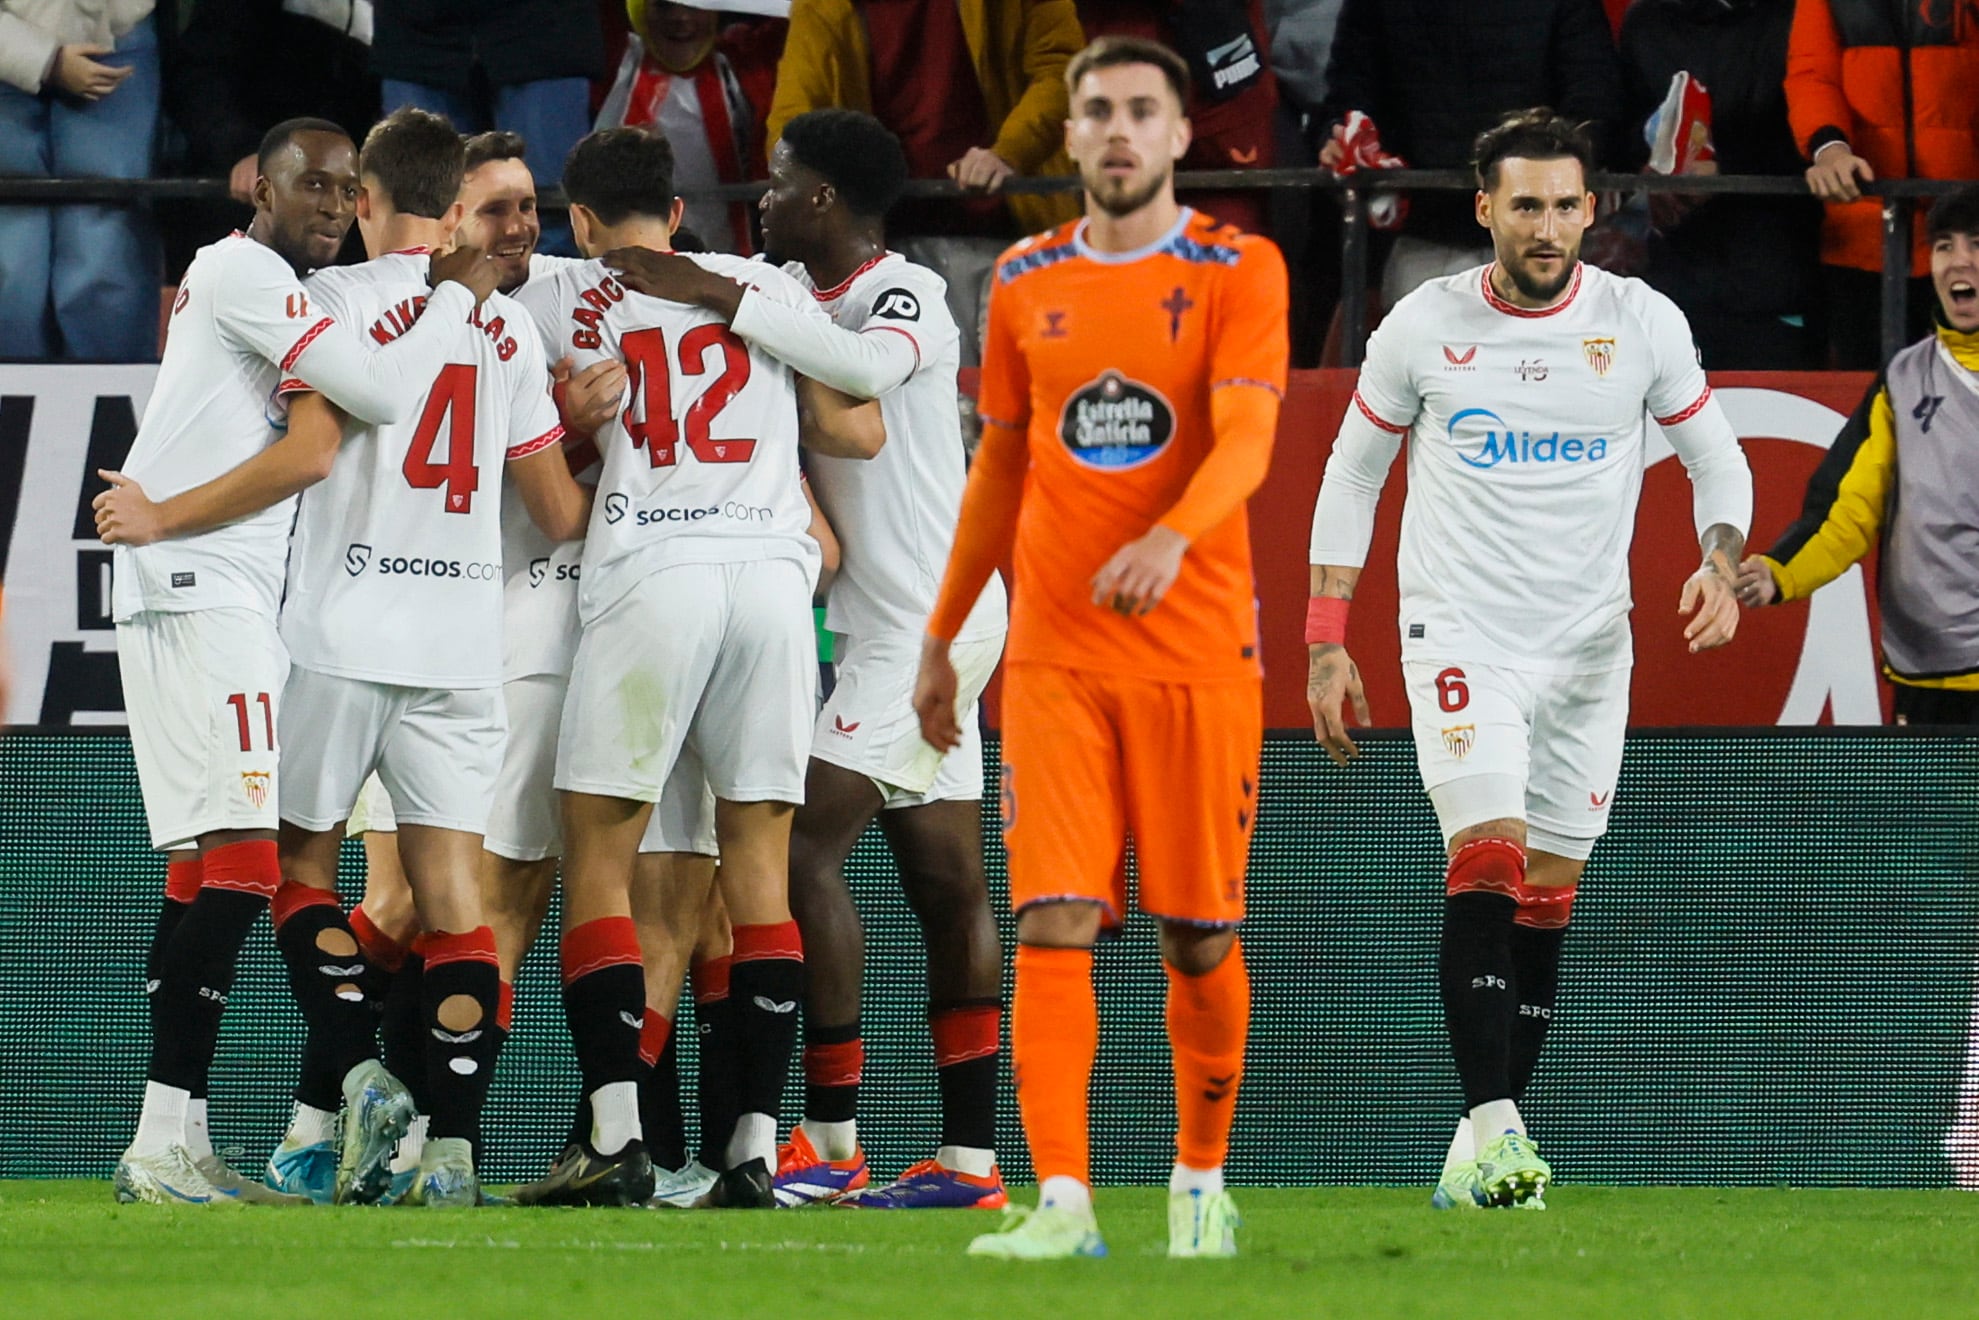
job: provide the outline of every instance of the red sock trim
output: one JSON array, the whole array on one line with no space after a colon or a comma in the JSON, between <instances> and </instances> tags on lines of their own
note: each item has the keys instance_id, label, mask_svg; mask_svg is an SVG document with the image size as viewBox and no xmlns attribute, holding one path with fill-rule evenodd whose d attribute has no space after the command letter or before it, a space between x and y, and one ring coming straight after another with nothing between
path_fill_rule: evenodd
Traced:
<instances>
[{"instance_id":1,"label":"red sock trim","mask_svg":"<svg viewBox=\"0 0 1979 1320\"><path fill-rule=\"evenodd\" d=\"M697 1004L706 1004L728 999L732 959L725 955L694 964L690 967L690 982L694 999Z\"/></svg>"},{"instance_id":2,"label":"red sock trim","mask_svg":"<svg viewBox=\"0 0 1979 1320\"><path fill-rule=\"evenodd\" d=\"M428 970L451 963L462 962L479 962L495 964L497 960L494 934L490 926L483 925L467 932L428 932L420 934L413 942L412 951L420 957Z\"/></svg>"},{"instance_id":3,"label":"red sock trim","mask_svg":"<svg viewBox=\"0 0 1979 1320\"><path fill-rule=\"evenodd\" d=\"M1569 923L1572 909L1577 893L1577 883L1558 887L1533 887L1522 882L1517 896L1519 907L1514 919L1516 924L1537 929L1557 929L1566 927Z\"/></svg>"},{"instance_id":4,"label":"red sock trim","mask_svg":"<svg viewBox=\"0 0 1979 1320\"><path fill-rule=\"evenodd\" d=\"M762 960L783 959L801 962L803 958L802 940L797 923L793 920L775 924L738 925L733 928L733 945L732 962L738 964Z\"/></svg>"},{"instance_id":5,"label":"red sock trim","mask_svg":"<svg viewBox=\"0 0 1979 1320\"><path fill-rule=\"evenodd\" d=\"M1000 1047L1001 1009L994 1004L946 1010L932 1014L930 1022L937 1067L941 1068L996 1054Z\"/></svg>"},{"instance_id":6,"label":"red sock trim","mask_svg":"<svg viewBox=\"0 0 1979 1320\"><path fill-rule=\"evenodd\" d=\"M205 853L200 861L202 887L212 887L250 894L272 900L283 883L275 843L271 840L248 840L225 845Z\"/></svg>"},{"instance_id":7,"label":"red sock trim","mask_svg":"<svg viewBox=\"0 0 1979 1320\"><path fill-rule=\"evenodd\" d=\"M505 1032L511 1030L515 997L515 988L512 982L504 980L499 983L496 1022L498 1027Z\"/></svg>"},{"instance_id":8,"label":"red sock trim","mask_svg":"<svg viewBox=\"0 0 1979 1320\"><path fill-rule=\"evenodd\" d=\"M402 969L409 949L380 929L360 905L349 913L349 921L360 948L369 962L390 973L397 973Z\"/></svg>"},{"instance_id":9,"label":"red sock trim","mask_svg":"<svg viewBox=\"0 0 1979 1320\"><path fill-rule=\"evenodd\" d=\"M650 1067L654 1065L666 1047L672 1028L672 1020L649 1007L644 1012L640 1035L639 1056L643 1064Z\"/></svg>"},{"instance_id":10,"label":"red sock trim","mask_svg":"<svg viewBox=\"0 0 1979 1320\"><path fill-rule=\"evenodd\" d=\"M196 853L182 860L177 858L168 859L165 895L168 901L189 905L196 897L202 882L202 862Z\"/></svg>"},{"instance_id":11,"label":"red sock trim","mask_svg":"<svg viewBox=\"0 0 1979 1320\"><path fill-rule=\"evenodd\" d=\"M803 1068L807 1084L822 1087L852 1086L861 1083L863 1067L863 1040L856 1040L805 1046L803 1052Z\"/></svg>"},{"instance_id":12,"label":"red sock trim","mask_svg":"<svg viewBox=\"0 0 1979 1320\"><path fill-rule=\"evenodd\" d=\"M1446 894L1450 896L1468 892L1496 893L1517 900L1523 888L1526 859L1524 850L1509 840L1501 838L1483 838L1466 844L1451 858L1446 875Z\"/></svg>"},{"instance_id":13,"label":"red sock trim","mask_svg":"<svg viewBox=\"0 0 1979 1320\"><path fill-rule=\"evenodd\" d=\"M640 966L641 960L634 923L629 916L601 918L580 925L565 933L561 946L562 980L568 984L583 976L612 966L625 965Z\"/></svg>"},{"instance_id":14,"label":"red sock trim","mask_svg":"<svg viewBox=\"0 0 1979 1320\"><path fill-rule=\"evenodd\" d=\"M271 897L271 918L276 929L280 929L287 921L308 908L322 906L339 907L337 895L331 891L317 889L289 881L282 881ZM204 881L205 885L215 885L209 861Z\"/></svg>"}]
</instances>

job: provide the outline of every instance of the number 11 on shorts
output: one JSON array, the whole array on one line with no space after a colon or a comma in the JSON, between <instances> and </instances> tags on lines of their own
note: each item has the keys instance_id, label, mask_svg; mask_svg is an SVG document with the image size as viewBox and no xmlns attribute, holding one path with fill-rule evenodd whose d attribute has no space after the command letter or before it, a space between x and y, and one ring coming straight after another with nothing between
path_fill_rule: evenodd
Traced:
<instances>
[{"instance_id":1,"label":"number 11 on shorts","mask_svg":"<svg viewBox=\"0 0 1979 1320\"><path fill-rule=\"evenodd\" d=\"M249 712L250 699L245 693L236 693L228 696L224 701L234 709L238 728L240 748L242 752L252 752L251 731ZM261 707L263 725L265 733L265 751L274 751L275 736L270 695L266 691L254 695L252 701Z\"/></svg>"}]
</instances>

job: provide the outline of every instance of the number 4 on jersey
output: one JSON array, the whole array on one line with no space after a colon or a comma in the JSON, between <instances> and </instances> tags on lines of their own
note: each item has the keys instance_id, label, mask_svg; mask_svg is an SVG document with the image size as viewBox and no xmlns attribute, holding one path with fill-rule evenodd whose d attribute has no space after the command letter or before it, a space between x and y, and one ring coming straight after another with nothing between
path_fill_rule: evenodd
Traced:
<instances>
[{"instance_id":1,"label":"number 4 on jersey","mask_svg":"<svg viewBox=\"0 0 1979 1320\"><path fill-rule=\"evenodd\" d=\"M444 512L466 514L472 511L472 495L478 487L478 469L474 463L477 366L469 364L449 364L441 369L420 416L403 465L404 476L413 489L446 488ZM443 422L448 422L446 461L436 463L432 457Z\"/></svg>"}]
</instances>

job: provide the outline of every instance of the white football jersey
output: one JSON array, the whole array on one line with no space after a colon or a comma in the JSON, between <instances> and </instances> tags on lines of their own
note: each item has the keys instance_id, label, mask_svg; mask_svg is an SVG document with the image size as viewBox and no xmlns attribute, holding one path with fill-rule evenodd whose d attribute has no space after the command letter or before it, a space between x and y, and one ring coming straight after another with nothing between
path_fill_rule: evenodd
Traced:
<instances>
[{"instance_id":1,"label":"white football jersey","mask_svg":"<svg viewBox=\"0 0 1979 1320\"><path fill-rule=\"evenodd\" d=\"M283 374L329 323L284 259L263 244L237 233L198 250L176 293L162 362L134 442L122 470L158 502L212 480L253 457L280 435L287 422L276 390ZM295 505L290 498L242 520L190 537L113 550L114 618L124 622L142 610L183 611L216 607L244 607L274 619L281 599L286 543Z\"/></svg>"},{"instance_id":2,"label":"white football jersey","mask_svg":"<svg viewBox=\"0 0 1979 1320\"><path fill-rule=\"evenodd\" d=\"M909 380L879 396L887 440L870 461L807 455L811 483L840 542L843 558L828 599L827 628L859 639L894 632L922 633L936 600L958 522L967 469L958 406L959 333L946 302L946 284L936 272L890 252L860 268L842 284L813 295L838 326L862 333L904 335L914 346L919 364ZM957 638L967 642L1002 634L1008 623L1002 579L994 573ZM808 288L813 283L800 263L784 269Z\"/></svg>"},{"instance_id":3,"label":"white football jersey","mask_svg":"<svg viewBox=\"0 0 1979 1320\"><path fill-rule=\"evenodd\" d=\"M815 582L820 552L808 533L811 512L800 485L794 375L786 365L745 343L712 313L627 292L600 260L553 268L524 286L517 296L535 319L550 358L571 357L578 373L599 360L622 360L629 376L621 413L596 436L604 464L583 554L579 599L582 616L588 622L644 576L670 565L738 563L786 557L802 564ZM695 254L692 259L785 304L822 316L807 290L773 267L719 254Z\"/></svg>"},{"instance_id":4,"label":"white football jersey","mask_svg":"<svg viewBox=\"0 0 1979 1320\"><path fill-rule=\"evenodd\" d=\"M1371 337L1352 406L1384 431L1408 437L1408 488L1398 554L1403 659L1469 661L1531 672L1595 672L1631 664L1629 549L1643 475L1647 429L1652 419L1669 427L1702 411L1711 397L1686 320L1671 301L1647 285L1582 264L1562 301L1540 312L1516 307L1494 294L1486 266L1426 283L1399 302Z\"/></svg>"},{"instance_id":5,"label":"white football jersey","mask_svg":"<svg viewBox=\"0 0 1979 1320\"><path fill-rule=\"evenodd\" d=\"M477 688L499 686L503 676L503 464L562 440L540 343L525 311L498 293L470 317L475 328L439 372L420 408L396 425L351 428L327 479L304 493L296 522L281 633L296 665L338 676L419 687ZM404 333L420 315L428 292L426 256L422 253L394 253L360 265L329 269L311 277L310 297L381 345Z\"/></svg>"},{"instance_id":6,"label":"white football jersey","mask_svg":"<svg viewBox=\"0 0 1979 1320\"><path fill-rule=\"evenodd\" d=\"M503 563L505 568L503 681L547 674L568 676L575 657L580 623L577 604L584 540L554 543L537 528L512 484L504 489L501 514ZM595 487L600 469L595 440L579 435L565 435L565 456L578 482Z\"/></svg>"}]
</instances>

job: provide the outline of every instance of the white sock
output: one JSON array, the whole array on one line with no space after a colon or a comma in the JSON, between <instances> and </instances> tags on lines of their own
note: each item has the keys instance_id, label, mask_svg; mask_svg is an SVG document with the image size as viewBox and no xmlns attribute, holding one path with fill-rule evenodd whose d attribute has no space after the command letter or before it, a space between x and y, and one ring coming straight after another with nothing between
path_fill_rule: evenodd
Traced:
<instances>
[{"instance_id":1,"label":"white sock","mask_svg":"<svg viewBox=\"0 0 1979 1320\"><path fill-rule=\"evenodd\" d=\"M390 1167L390 1172L396 1174L417 1169L421 1160L429 1122L429 1116L417 1113L411 1121L407 1132L398 1143Z\"/></svg>"},{"instance_id":2,"label":"white sock","mask_svg":"<svg viewBox=\"0 0 1979 1320\"><path fill-rule=\"evenodd\" d=\"M334 1113L296 1102L293 1108L292 1116L286 1139L293 1145L309 1145L333 1141L336 1130L336 1117Z\"/></svg>"},{"instance_id":3,"label":"white sock","mask_svg":"<svg viewBox=\"0 0 1979 1320\"><path fill-rule=\"evenodd\" d=\"M858 1149L857 1126L856 1120L840 1122L823 1122L806 1119L799 1124L821 1157L828 1160L843 1160L851 1158Z\"/></svg>"},{"instance_id":4,"label":"white sock","mask_svg":"<svg viewBox=\"0 0 1979 1320\"><path fill-rule=\"evenodd\" d=\"M975 1177L987 1177L997 1170L996 1154L991 1149L944 1145L939 1148L935 1156L936 1162L945 1168Z\"/></svg>"},{"instance_id":5,"label":"white sock","mask_svg":"<svg viewBox=\"0 0 1979 1320\"><path fill-rule=\"evenodd\" d=\"M1169 1183L1170 1195L1199 1192L1206 1197L1221 1194L1224 1189L1223 1172L1221 1166L1208 1170L1198 1170L1177 1162L1173 1167Z\"/></svg>"},{"instance_id":6,"label":"white sock","mask_svg":"<svg viewBox=\"0 0 1979 1320\"><path fill-rule=\"evenodd\" d=\"M1039 1208L1053 1207L1090 1217L1093 1212L1091 1190L1085 1182L1069 1176L1057 1175L1045 1179L1040 1187Z\"/></svg>"},{"instance_id":7,"label":"white sock","mask_svg":"<svg viewBox=\"0 0 1979 1320\"><path fill-rule=\"evenodd\" d=\"M187 1112L190 1101L190 1091L147 1080L139 1123L130 1151L138 1155L156 1154L171 1147L184 1144Z\"/></svg>"},{"instance_id":8,"label":"white sock","mask_svg":"<svg viewBox=\"0 0 1979 1320\"><path fill-rule=\"evenodd\" d=\"M773 1175L777 1165L776 1118L772 1115L751 1112L739 1116L726 1152L728 1167L733 1169L753 1159L761 1159Z\"/></svg>"},{"instance_id":9,"label":"white sock","mask_svg":"<svg viewBox=\"0 0 1979 1320\"><path fill-rule=\"evenodd\" d=\"M1507 1132L1515 1132L1523 1136L1526 1130L1515 1102L1509 1099L1490 1101L1475 1107L1469 1113L1475 1145L1480 1149Z\"/></svg>"},{"instance_id":10,"label":"white sock","mask_svg":"<svg viewBox=\"0 0 1979 1320\"><path fill-rule=\"evenodd\" d=\"M190 1098L187 1106L184 1139L186 1145L195 1160L214 1156L214 1149L211 1143L208 1122L208 1101L202 1098Z\"/></svg>"},{"instance_id":11,"label":"white sock","mask_svg":"<svg viewBox=\"0 0 1979 1320\"><path fill-rule=\"evenodd\" d=\"M1456 1165L1475 1160L1476 1156L1476 1149L1471 1118L1467 1115L1459 1120L1446 1155L1443 1169L1448 1170Z\"/></svg>"},{"instance_id":12,"label":"white sock","mask_svg":"<svg viewBox=\"0 0 1979 1320\"><path fill-rule=\"evenodd\" d=\"M599 1155L609 1157L623 1151L629 1142L642 1138L637 1099L637 1083L629 1081L607 1084L595 1090L590 1097L593 1115L592 1147Z\"/></svg>"}]
</instances>

